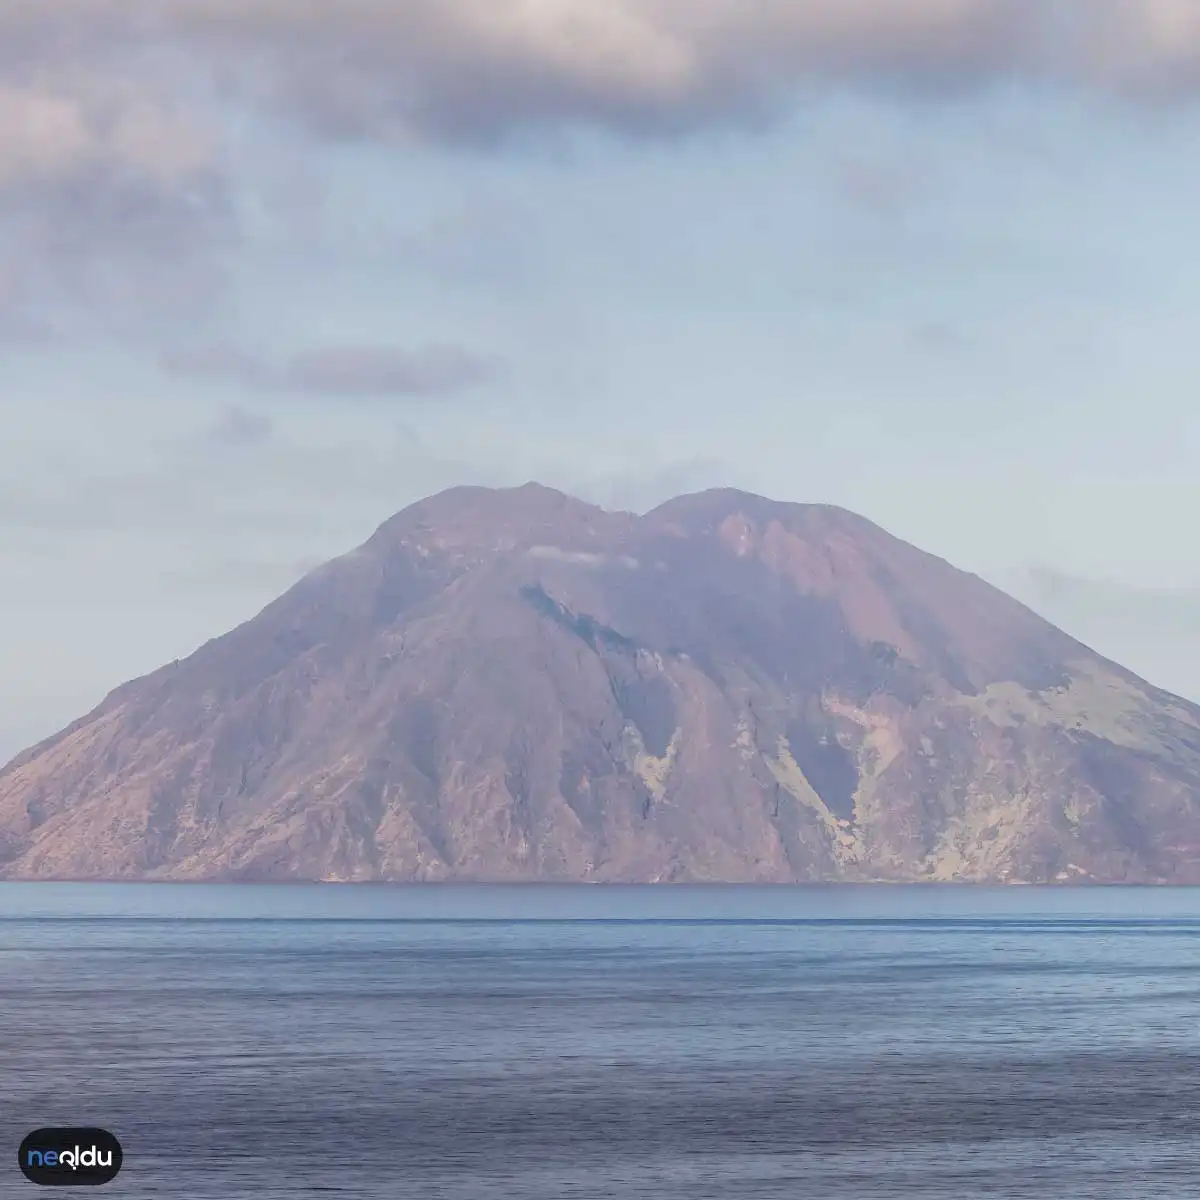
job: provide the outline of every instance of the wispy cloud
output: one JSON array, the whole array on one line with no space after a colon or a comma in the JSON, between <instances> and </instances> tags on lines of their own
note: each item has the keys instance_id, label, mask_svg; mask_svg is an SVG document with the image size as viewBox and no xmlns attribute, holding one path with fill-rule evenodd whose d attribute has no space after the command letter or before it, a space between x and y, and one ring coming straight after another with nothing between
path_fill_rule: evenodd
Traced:
<instances>
[{"instance_id":1,"label":"wispy cloud","mask_svg":"<svg viewBox=\"0 0 1200 1200\"><path fill-rule=\"evenodd\" d=\"M223 411L201 434L201 439L204 444L222 448L235 448L260 446L271 440L275 432L274 422L268 415L234 406Z\"/></svg>"},{"instance_id":2,"label":"wispy cloud","mask_svg":"<svg viewBox=\"0 0 1200 1200\"><path fill-rule=\"evenodd\" d=\"M444 344L411 349L388 346L358 345L332 346L303 351L277 362L239 348L218 346L170 352L162 358L163 366L172 373L199 378L230 381L257 390L334 398L434 397L454 395L500 379L506 367L500 359L459 346Z\"/></svg>"},{"instance_id":3,"label":"wispy cloud","mask_svg":"<svg viewBox=\"0 0 1200 1200\"><path fill-rule=\"evenodd\" d=\"M569 551L559 547L548 545L536 545L529 548L526 555L531 558L554 561L589 567L617 566L626 569L637 569L640 564L636 558L626 555L615 556L606 554L581 551Z\"/></svg>"}]
</instances>

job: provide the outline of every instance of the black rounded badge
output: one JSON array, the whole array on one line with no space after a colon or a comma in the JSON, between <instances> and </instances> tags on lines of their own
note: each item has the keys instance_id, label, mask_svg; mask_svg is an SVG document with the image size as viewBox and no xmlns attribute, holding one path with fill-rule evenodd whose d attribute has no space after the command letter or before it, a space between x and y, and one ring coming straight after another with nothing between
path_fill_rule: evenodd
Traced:
<instances>
[{"instance_id":1,"label":"black rounded badge","mask_svg":"<svg viewBox=\"0 0 1200 1200\"><path fill-rule=\"evenodd\" d=\"M48 1128L38 1130L28 1135L21 1144L18 1154L20 1169L28 1180L41 1186L90 1186L106 1184L115 1178L121 1168L123 1157L122 1149L115 1135L99 1128Z\"/></svg>"}]
</instances>

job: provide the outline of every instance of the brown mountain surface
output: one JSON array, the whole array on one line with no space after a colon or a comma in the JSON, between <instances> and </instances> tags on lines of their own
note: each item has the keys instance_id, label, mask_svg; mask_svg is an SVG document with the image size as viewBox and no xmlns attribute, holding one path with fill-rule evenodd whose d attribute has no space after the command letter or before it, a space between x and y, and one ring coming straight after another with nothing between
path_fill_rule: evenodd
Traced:
<instances>
[{"instance_id":1,"label":"brown mountain surface","mask_svg":"<svg viewBox=\"0 0 1200 1200\"><path fill-rule=\"evenodd\" d=\"M411 506L381 526L362 547L314 571L252 620L186 658L116 690L93 712L0 770L0 877L361 880L536 879L608 881L968 880L1200 882L1200 708L1156 689L1094 653L987 584L837 508L779 503L727 489L680 497L643 516L607 512L536 484L509 490L457 488Z\"/></svg>"}]
</instances>

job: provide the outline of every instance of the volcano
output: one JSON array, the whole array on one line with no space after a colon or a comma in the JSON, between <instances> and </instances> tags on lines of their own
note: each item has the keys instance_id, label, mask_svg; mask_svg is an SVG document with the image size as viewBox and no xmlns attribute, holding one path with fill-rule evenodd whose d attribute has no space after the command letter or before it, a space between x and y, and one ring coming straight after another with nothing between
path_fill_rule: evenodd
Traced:
<instances>
[{"instance_id":1,"label":"volcano","mask_svg":"<svg viewBox=\"0 0 1200 1200\"><path fill-rule=\"evenodd\" d=\"M247 623L150 675L118 687L94 711L0 769L0 877L82 879L692 882L940 881L1200 883L1200 710L1098 655L991 586L838 507L781 503L728 489L678 497L644 515L606 511L535 483L513 489L456 488L417 503L388 520L361 547L316 569Z\"/></svg>"}]
</instances>

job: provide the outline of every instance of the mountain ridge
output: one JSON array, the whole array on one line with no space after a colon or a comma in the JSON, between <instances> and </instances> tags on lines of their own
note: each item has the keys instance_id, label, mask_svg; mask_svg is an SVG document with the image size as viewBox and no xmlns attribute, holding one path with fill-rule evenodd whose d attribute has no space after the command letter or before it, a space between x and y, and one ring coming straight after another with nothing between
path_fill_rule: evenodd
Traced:
<instances>
[{"instance_id":1,"label":"mountain ridge","mask_svg":"<svg viewBox=\"0 0 1200 1200\"><path fill-rule=\"evenodd\" d=\"M789 504L726 488L676 497L642 515L609 511L532 482L516 489L448 488L385 519L359 547L313 570L247 621L181 659L113 690L93 711L0 768L0 878L150 878L728 880L1200 881L1200 708L1141 681L984 582L838 506Z\"/></svg>"}]
</instances>

